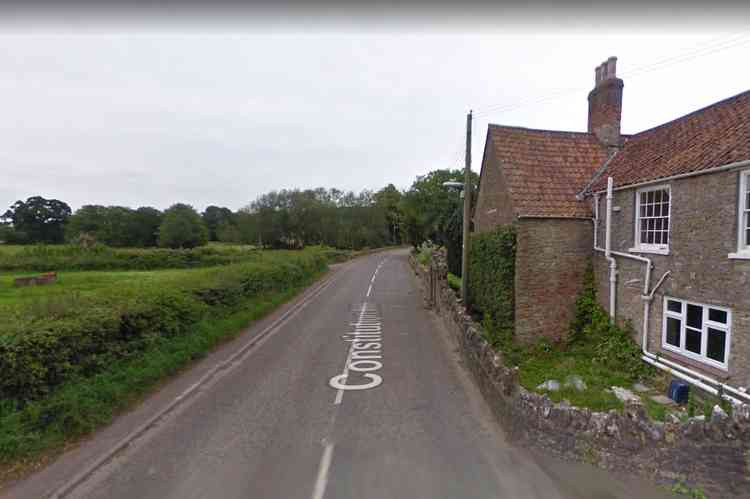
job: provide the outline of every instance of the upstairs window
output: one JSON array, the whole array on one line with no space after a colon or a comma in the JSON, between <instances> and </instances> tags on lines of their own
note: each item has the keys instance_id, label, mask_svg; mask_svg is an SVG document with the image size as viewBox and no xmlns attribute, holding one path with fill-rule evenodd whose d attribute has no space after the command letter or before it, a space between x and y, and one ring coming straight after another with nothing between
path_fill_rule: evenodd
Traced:
<instances>
[{"instance_id":1,"label":"upstairs window","mask_svg":"<svg viewBox=\"0 0 750 499\"><path fill-rule=\"evenodd\" d=\"M641 189L636 192L636 213L635 236L635 246L632 251L659 253L666 254L669 250L669 235L671 199L669 186L658 186Z\"/></svg>"},{"instance_id":2,"label":"upstairs window","mask_svg":"<svg viewBox=\"0 0 750 499\"><path fill-rule=\"evenodd\" d=\"M750 171L744 171L740 173L739 219L738 251L750 253Z\"/></svg>"},{"instance_id":3,"label":"upstairs window","mask_svg":"<svg viewBox=\"0 0 750 499\"><path fill-rule=\"evenodd\" d=\"M684 301L675 298L665 297L664 304L662 346L667 350L672 350L685 356L722 369L727 369L729 352L731 327L731 311L725 308Z\"/></svg>"}]
</instances>

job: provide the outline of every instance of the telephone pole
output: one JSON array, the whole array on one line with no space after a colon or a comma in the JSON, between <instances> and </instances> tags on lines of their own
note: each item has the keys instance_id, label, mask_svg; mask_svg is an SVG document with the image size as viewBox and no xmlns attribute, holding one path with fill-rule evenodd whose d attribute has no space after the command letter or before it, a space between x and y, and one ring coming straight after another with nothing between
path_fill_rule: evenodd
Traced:
<instances>
[{"instance_id":1,"label":"telephone pole","mask_svg":"<svg viewBox=\"0 0 750 499\"><path fill-rule=\"evenodd\" d=\"M463 206L462 257L462 273L461 296L464 306L468 307L468 262L469 236L469 231L472 189L470 176L471 168L472 115L471 109L467 116L465 165L463 193L464 195Z\"/></svg>"}]
</instances>

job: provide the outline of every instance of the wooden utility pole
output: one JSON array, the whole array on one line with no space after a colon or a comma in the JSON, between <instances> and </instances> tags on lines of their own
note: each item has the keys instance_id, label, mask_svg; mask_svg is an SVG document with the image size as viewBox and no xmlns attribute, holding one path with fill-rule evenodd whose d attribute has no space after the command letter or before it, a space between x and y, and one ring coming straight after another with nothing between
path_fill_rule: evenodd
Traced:
<instances>
[{"instance_id":1,"label":"wooden utility pole","mask_svg":"<svg viewBox=\"0 0 750 499\"><path fill-rule=\"evenodd\" d=\"M471 164L472 110L467 115L466 143L465 166L463 192L464 196L463 203L462 260L462 276L461 295L464 306L468 307L468 264L469 232L472 190L471 181Z\"/></svg>"}]
</instances>

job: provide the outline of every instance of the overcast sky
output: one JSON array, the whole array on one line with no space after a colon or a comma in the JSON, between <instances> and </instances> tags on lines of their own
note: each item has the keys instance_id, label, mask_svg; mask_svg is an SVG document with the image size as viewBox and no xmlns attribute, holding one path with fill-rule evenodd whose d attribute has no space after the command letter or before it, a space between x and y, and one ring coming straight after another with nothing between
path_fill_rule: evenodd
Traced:
<instances>
[{"instance_id":1,"label":"overcast sky","mask_svg":"<svg viewBox=\"0 0 750 499\"><path fill-rule=\"evenodd\" d=\"M478 114L474 130L474 170L479 171L487 122L530 127L586 131L587 94L594 84L594 68L609 56L618 56L618 75L625 79L622 131L634 134L750 88L750 33L747 18L703 23L613 22L606 13L585 23L514 22L499 12L486 13L479 22L449 16L432 25L416 16L395 17L371 24L342 19L323 24L243 11L226 22L183 22L133 16L110 23L89 19L55 24L53 17L17 17L0 26L0 212L16 200L36 195L61 199L75 209L84 204L167 207L176 202L188 202L200 210L211 203L237 209L271 189L324 186L356 190L377 189L389 183L406 189L416 176L437 168L462 167L465 114L471 108Z\"/></svg>"}]
</instances>

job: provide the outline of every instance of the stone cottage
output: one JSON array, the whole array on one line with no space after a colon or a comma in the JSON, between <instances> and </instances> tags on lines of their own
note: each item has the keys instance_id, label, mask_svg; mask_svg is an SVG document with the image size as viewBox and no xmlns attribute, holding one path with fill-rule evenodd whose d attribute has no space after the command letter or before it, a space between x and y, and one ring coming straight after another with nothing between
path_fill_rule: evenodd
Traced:
<instances>
[{"instance_id":1,"label":"stone cottage","mask_svg":"<svg viewBox=\"0 0 750 499\"><path fill-rule=\"evenodd\" d=\"M589 94L588 132L582 133L490 125L487 133L473 226L481 232L506 223L517 226L516 283L516 336L524 342L543 336L559 340L566 335L587 263L593 259L599 301L617 322L631 321L641 345L646 345L644 360L675 371L709 387L722 386L738 396L750 383L750 90L633 136L620 133L623 81L616 77L616 58L612 57L595 69L595 87Z\"/></svg>"}]
</instances>

